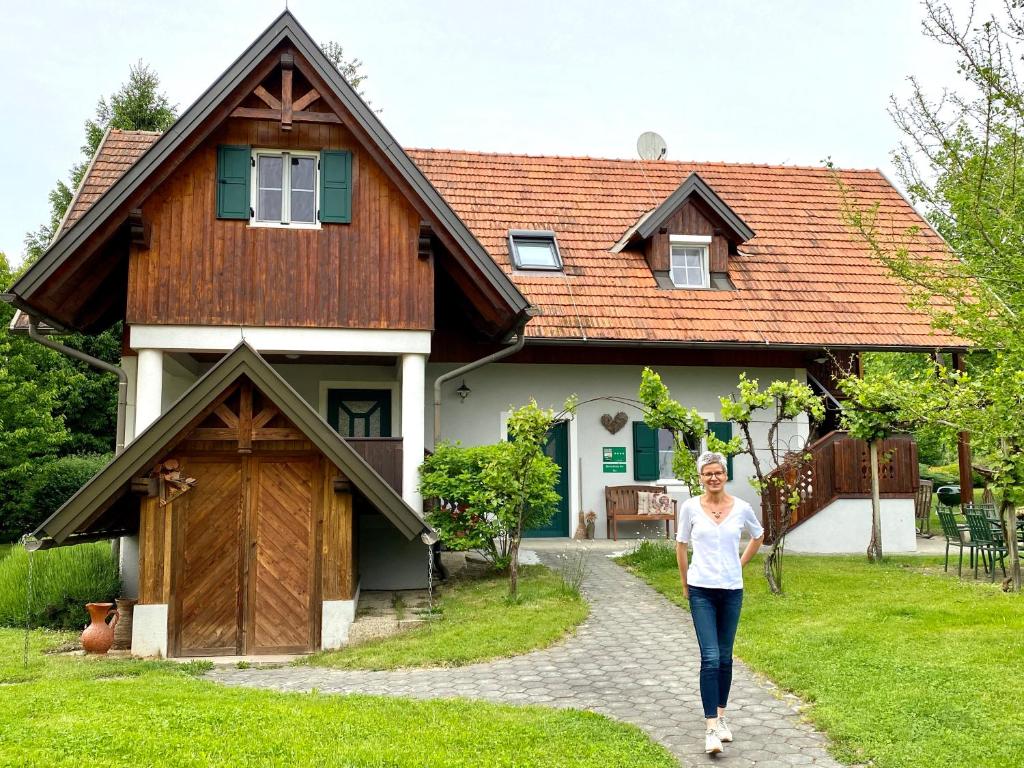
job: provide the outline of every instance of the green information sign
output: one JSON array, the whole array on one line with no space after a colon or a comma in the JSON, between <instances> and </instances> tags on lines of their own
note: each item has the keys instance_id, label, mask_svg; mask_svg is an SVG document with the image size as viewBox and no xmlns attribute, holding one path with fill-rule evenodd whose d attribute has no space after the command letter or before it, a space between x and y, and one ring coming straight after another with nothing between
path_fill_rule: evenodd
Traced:
<instances>
[{"instance_id":1,"label":"green information sign","mask_svg":"<svg viewBox=\"0 0 1024 768\"><path fill-rule=\"evenodd\" d=\"M603 473L626 473L626 462L603 462Z\"/></svg>"},{"instance_id":2,"label":"green information sign","mask_svg":"<svg viewBox=\"0 0 1024 768\"><path fill-rule=\"evenodd\" d=\"M603 447L603 462L626 462L626 448L623 446L618 446L616 447Z\"/></svg>"}]
</instances>

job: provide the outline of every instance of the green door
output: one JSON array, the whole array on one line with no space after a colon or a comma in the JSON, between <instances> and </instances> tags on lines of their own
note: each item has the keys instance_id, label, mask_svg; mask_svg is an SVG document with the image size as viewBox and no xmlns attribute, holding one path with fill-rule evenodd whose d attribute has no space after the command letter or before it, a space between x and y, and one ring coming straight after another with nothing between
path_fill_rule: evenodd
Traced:
<instances>
[{"instance_id":1,"label":"green door","mask_svg":"<svg viewBox=\"0 0 1024 768\"><path fill-rule=\"evenodd\" d=\"M560 468L555 488L560 497L557 509L549 523L545 526L528 530L524 533L524 537L567 537L569 533L569 473L568 422L559 422L550 430L544 450L545 454L554 460Z\"/></svg>"},{"instance_id":2,"label":"green door","mask_svg":"<svg viewBox=\"0 0 1024 768\"><path fill-rule=\"evenodd\" d=\"M328 393L327 419L329 424L344 437L391 437L391 391L375 389L331 389Z\"/></svg>"}]
</instances>

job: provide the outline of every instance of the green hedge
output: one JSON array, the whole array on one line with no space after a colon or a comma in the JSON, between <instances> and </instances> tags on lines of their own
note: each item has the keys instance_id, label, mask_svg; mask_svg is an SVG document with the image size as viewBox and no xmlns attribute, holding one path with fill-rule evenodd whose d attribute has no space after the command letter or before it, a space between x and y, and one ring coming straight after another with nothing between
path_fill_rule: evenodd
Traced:
<instances>
[{"instance_id":1,"label":"green hedge","mask_svg":"<svg viewBox=\"0 0 1024 768\"><path fill-rule=\"evenodd\" d=\"M921 479L932 480L936 488L945 485L959 485L959 469L958 464L954 463L944 465L934 466L919 465L919 475ZM972 472L973 484L975 488L982 488L985 484L985 480L981 475Z\"/></svg>"},{"instance_id":2,"label":"green hedge","mask_svg":"<svg viewBox=\"0 0 1024 768\"><path fill-rule=\"evenodd\" d=\"M29 553L19 546L14 548L7 557L0 560L0 626L24 627L25 621L29 561L32 557L32 602L30 608L31 626L57 629L80 630L89 622L84 605L89 602L111 602L120 590L118 568L107 541Z\"/></svg>"},{"instance_id":3,"label":"green hedge","mask_svg":"<svg viewBox=\"0 0 1024 768\"><path fill-rule=\"evenodd\" d=\"M0 541L17 541L20 536L33 530L56 510L109 462L111 454L68 455L38 465L25 474L5 479L5 488L0 501Z\"/></svg>"}]
</instances>

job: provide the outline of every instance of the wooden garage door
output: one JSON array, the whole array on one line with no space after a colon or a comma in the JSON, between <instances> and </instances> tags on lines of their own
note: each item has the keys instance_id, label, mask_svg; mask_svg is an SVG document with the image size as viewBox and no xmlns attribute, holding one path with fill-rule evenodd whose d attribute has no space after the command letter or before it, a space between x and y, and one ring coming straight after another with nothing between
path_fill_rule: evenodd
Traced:
<instances>
[{"instance_id":1,"label":"wooden garage door","mask_svg":"<svg viewBox=\"0 0 1024 768\"><path fill-rule=\"evenodd\" d=\"M228 655L238 653L241 647L240 623L241 613L240 591L241 493L241 467L237 458L225 460L195 459L188 461L188 473L199 480L197 487L174 504L181 505L179 561L176 595L175 646L177 655Z\"/></svg>"},{"instance_id":2,"label":"wooden garage door","mask_svg":"<svg viewBox=\"0 0 1024 768\"><path fill-rule=\"evenodd\" d=\"M313 610L314 576L314 536L313 515L315 459L273 458L259 458L255 463L254 556L249 569L249 585L252 611L247 653L292 653L313 650L315 637L315 625L319 620L319 611Z\"/></svg>"}]
</instances>

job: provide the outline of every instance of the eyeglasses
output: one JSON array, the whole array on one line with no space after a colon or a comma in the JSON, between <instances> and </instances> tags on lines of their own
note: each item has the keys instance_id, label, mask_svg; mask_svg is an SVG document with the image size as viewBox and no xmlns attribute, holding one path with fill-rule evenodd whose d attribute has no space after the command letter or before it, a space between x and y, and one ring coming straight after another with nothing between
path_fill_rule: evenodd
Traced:
<instances>
[{"instance_id":1,"label":"eyeglasses","mask_svg":"<svg viewBox=\"0 0 1024 768\"><path fill-rule=\"evenodd\" d=\"M709 473L702 473L700 477L707 479L720 479L726 476L724 472L711 472Z\"/></svg>"}]
</instances>

